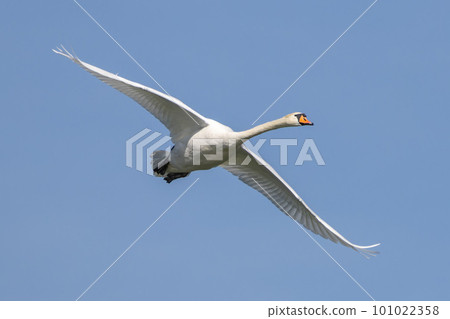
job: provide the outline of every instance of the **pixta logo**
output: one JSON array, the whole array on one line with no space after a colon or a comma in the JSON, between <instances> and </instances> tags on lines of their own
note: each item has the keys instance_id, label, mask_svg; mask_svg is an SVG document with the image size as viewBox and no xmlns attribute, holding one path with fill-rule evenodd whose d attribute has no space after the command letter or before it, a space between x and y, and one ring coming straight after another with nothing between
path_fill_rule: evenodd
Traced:
<instances>
[{"instance_id":1,"label":"pixta logo","mask_svg":"<svg viewBox=\"0 0 450 319\"><path fill-rule=\"evenodd\" d=\"M153 158L155 153L164 154L166 162L170 160L170 153L172 146L168 144L171 139L169 136L165 136L158 132L152 132L150 129L146 128L133 136L126 141L126 166L132 168L150 175L154 175L154 167ZM279 153L279 165L288 165L288 152L295 152L299 155L296 156L295 166L300 166L307 162L314 162L321 167L326 164L316 144L313 139L305 139L302 144L296 139L290 138L278 139L269 139L269 144L266 139L258 139L253 142L247 140L244 144L249 150L258 155L263 146L269 146ZM244 159L241 163L237 162L236 155L236 145L237 141L228 139L224 140L220 139L205 139L193 139L191 144L192 150L191 154L193 166L201 165L202 159L215 161L232 163L234 165L247 165L251 162L249 158ZM209 151L204 153L205 148ZM163 151L159 150L163 146Z\"/></svg>"},{"instance_id":2,"label":"pixta logo","mask_svg":"<svg viewBox=\"0 0 450 319\"><path fill-rule=\"evenodd\" d=\"M126 166L132 168L135 163L135 169L139 171L144 172L149 175L154 175L152 156L155 151L166 144L172 139L168 136L161 136L162 134L158 132L153 132L149 129L146 128L133 136L126 141ZM165 147L165 151L170 153L171 145Z\"/></svg>"}]
</instances>

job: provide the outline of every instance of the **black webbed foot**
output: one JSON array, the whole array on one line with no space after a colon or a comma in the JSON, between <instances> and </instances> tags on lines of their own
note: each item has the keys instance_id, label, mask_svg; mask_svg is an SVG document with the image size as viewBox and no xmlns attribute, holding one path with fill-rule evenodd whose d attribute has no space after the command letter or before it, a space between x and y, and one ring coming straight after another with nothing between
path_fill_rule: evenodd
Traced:
<instances>
[{"instance_id":1,"label":"black webbed foot","mask_svg":"<svg viewBox=\"0 0 450 319\"><path fill-rule=\"evenodd\" d=\"M164 179L167 183L171 183L172 181L176 179L185 177L189 175L191 173L169 173Z\"/></svg>"}]
</instances>

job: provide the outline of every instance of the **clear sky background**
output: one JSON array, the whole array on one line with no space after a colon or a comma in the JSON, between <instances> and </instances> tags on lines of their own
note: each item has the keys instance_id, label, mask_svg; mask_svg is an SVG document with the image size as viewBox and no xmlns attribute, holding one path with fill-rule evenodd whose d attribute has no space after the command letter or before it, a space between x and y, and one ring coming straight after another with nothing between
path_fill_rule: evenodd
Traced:
<instances>
[{"instance_id":1,"label":"clear sky background","mask_svg":"<svg viewBox=\"0 0 450 319\"><path fill-rule=\"evenodd\" d=\"M68 60L50 51L61 43L75 51L81 60L155 88L155 84L71 0L59 1L6 1L0 6L1 39L0 194L0 300L74 300L139 236L198 176L201 180L84 296L82 300L369 300L368 296L290 219L280 212L268 200L220 168L193 174L170 184L125 166L125 141L144 127L167 134L165 127L132 100L99 81ZM322 218L357 245L381 242L380 256L367 260L354 251L314 236L376 300L449 300L449 170L450 26L448 1L381 0L261 119L261 123L298 110L307 113L315 127L292 128L266 133L263 138L313 138L327 165L319 166L307 161L303 166L293 166L301 146L290 149L288 166L278 165L279 149L265 145L260 153ZM239 130L247 129L259 114L280 94L370 5L371 1L83 1L79 1L170 93L204 115Z\"/></svg>"}]
</instances>

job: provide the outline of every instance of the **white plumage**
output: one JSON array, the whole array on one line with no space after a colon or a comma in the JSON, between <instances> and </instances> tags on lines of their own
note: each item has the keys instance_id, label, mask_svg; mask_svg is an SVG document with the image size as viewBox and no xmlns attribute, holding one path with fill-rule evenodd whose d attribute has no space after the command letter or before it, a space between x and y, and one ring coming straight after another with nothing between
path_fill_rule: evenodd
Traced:
<instances>
[{"instance_id":1,"label":"white plumage","mask_svg":"<svg viewBox=\"0 0 450 319\"><path fill-rule=\"evenodd\" d=\"M221 166L236 176L242 181L265 196L284 213L306 228L322 237L351 248L360 252L365 256L376 254L371 248L379 245L362 246L356 245L350 242L324 221L308 207L295 191L284 181L272 167L259 156L247 149L242 143L252 137L273 129L294 126L312 125L303 113L292 113L280 119L263 124L242 132L235 132L230 128L220 123L202 116L179 100L156 90L128 80L82 61L65 50L58 49L53 51L70 59L84 69L104 82L135 100L165 125L169 130L174 146L170 155L170 161L162 168L156 171L156 175L165 177L166 181L170 182L174 179L187 176L191 171L209 169L214 167ZM200 163L194 164L194 143L195 139L202 139L227 141L224 145L224 159L228 159L231 153L236 153L235 161L223 160L208 160L204 157Z\"/></svg>"}]
</instances>

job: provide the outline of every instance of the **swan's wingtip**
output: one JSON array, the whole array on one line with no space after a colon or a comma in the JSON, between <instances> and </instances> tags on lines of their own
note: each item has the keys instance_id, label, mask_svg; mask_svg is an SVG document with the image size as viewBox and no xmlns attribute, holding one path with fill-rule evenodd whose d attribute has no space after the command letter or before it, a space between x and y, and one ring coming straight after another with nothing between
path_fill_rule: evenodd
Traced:
<instances>
[{"instance_id":1,"label":"swan's wingtip","mask_svg":"<svg viewBox=\"0 0 450 319\"><path fill-rule=\"evenodd\" d=\"M73 54L72 54L61 44L60 46L56 47L56 49L52 49L53 52L57 54L59 54L68 58L75 62L76 58Z\"/></svg>"},{"instance_id":2,"label":"swan's wingtip","mask_svg":"<svg viewBox=\"0 0 450 319\"><path fill-rule=\"evenodd\" d=\"M377 243L377 244L366 246L359 246L355 247L355 251L356 250L362 255L366 258L368 259L377 255L381 252L372 250L370 249L378 246L382 243Z\"/></svg>"},{"instance_id":3,"label":"swan's wingtip","mask_svg":"<svg viewBox=\"0 0 450 319\"><path fill-rule=\"evenodd\" d=\"M373 248L378 246L382 244L380 243L376 243L378 244L375 244L367 246L366 246L361 247L365 249L368 248Z\"/></svg>"}]
</instances>

